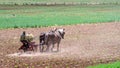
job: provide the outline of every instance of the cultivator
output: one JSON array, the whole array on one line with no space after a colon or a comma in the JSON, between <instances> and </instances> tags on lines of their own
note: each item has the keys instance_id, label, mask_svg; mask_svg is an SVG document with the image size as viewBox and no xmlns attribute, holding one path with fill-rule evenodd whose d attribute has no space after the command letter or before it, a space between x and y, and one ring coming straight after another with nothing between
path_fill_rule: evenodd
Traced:
<instances>
[{"instance_id":1,"label":"cultivator","mask_svg":"<svg viewBox=\"0 0 120 68\"><path fill-rule=\"evenodd\" d=\"M19 50L23 50L24 52L29 51L34 51L32 52L37 51L38 44L37 46L37 44L34 43L36 42L29 42L28 46L29 44L29 47L27 49L23 44L19 49Z\"/></svg>"}]
</instances>

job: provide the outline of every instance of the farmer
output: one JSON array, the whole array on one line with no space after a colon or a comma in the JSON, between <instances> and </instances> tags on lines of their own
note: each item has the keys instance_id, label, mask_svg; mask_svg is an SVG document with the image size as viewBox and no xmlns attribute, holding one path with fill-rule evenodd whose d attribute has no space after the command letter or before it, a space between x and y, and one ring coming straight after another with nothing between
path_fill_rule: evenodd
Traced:
<instances>
[{"instance_id":1,"label":"farmer","mask_svg":"<svg viewBox=\"0 0 120 68\"><path fill-rule=\"evenodd\" d=\"M26 34L26 32L24 30L21 36L20 35L20 40L23 44L23 45L25 48L26 51L29 47L29 43L33 40L33 35L31 34Z\"/></svg>"},{"instance_id":2,"label":"farmer","mask_svg":"<svg viewBox=\"0 0 120 68\"><path fill-rule=\"evenodd\" d=\"M21 36L20 35L20 40L23 44L23 45L25 48L26 51L28 47L29 49L29 43L26 38L26 32L24 30Z\"/></svg>"}]
</instances>

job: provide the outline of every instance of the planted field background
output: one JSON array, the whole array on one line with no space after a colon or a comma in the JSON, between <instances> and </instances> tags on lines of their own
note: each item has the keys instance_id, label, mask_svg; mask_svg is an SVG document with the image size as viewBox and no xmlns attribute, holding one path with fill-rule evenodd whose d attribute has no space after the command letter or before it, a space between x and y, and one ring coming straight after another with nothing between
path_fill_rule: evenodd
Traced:
<instances>
[{"instance_id":1,"label":"planted field background","mask_svg":"<svg viewBox=\"0 0 120 68\"><path fill-rule=\"evenodd\" d=\"M105 4L103 3L112 4L120 4L120 0L0 0L0 4L11 4L15 5L13 4L18 5L22 5L27 4L25 5L30 4L36 4L49 3L49 4L52 3L61 4L73 2L76 3L80 2L78 3L83 4L90 3L90 4L94 3Z\"/></svg>"},{"instance_id":2,"label":"planted field background","mask_svg":"<svg viewBox=\"0 0 120 68\"><path fill-rule=\"evenodd\" d=\"M0 6L0 29L7 28L20 28L20 27L24 28L29 27L41 27L46 26L63 25L73 24L88 23L92 23L109 22L119 22L120 20L120 5L90 5L68 6L2 6L4 5Z\"/></svg>"}]
</instances>

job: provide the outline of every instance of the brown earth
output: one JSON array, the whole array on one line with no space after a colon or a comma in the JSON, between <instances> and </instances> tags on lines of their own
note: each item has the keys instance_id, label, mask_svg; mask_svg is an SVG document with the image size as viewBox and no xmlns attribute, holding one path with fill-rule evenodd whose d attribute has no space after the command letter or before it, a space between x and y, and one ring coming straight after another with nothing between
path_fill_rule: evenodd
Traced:
<instances>
[{"instance_id":1,"label":"brown earth","mask_svg":"<svg viewBox=\"0 0 120 68\"><path fill-rule=\"evenodd\" d=\"M93 65L100 63L106 63L115 61L120 60L120 23L118 22L112 22L114 23L110 23L86 24L77 25L59 26L48 27L38 28L32 28L22 29L24 28L18 29L8 29L0 30L0 68L85 68L86 66ZM28 54L27 53L27 56L14 55L18 53L18 48L22 45L19 41L19 37L23 30L29 33L33 33L35 37L34 41L38 44L38 38L40 33L42 32L46 32L50 30L55 27L60 28L65 28L65 33L66 31L65 37L66 38L62 40L60 46L60 51L58 52L51 52ZM9 56L12 54L13 54L13 56Z\"/></svg>"}]
</instances>

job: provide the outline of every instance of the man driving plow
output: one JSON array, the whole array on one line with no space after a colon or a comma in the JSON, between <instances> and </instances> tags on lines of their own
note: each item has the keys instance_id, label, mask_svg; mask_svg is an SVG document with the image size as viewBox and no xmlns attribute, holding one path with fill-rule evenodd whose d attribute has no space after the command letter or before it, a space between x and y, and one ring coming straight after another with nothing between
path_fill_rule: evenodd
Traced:
<instances>
[{"instance_id":1,"label":"man driving plow","mask_svg":"<svg viewBox=\"0 0 120 68\"><path fill-rule=\"evenodd\" d=\"M36 43L34 42L32 42L34 37L32 34L26 34L26 32L24 30L22 34L20 37L20 41L23 45L18 49L21 50L21 48L24 52L29 51L34 51L34 47L38 46L34 44Z\"/></svg>"}]
</instances>

